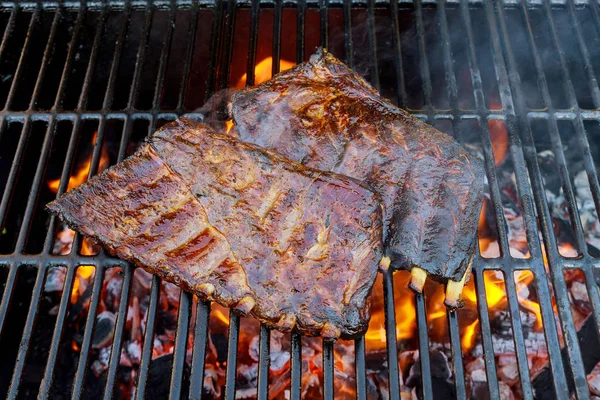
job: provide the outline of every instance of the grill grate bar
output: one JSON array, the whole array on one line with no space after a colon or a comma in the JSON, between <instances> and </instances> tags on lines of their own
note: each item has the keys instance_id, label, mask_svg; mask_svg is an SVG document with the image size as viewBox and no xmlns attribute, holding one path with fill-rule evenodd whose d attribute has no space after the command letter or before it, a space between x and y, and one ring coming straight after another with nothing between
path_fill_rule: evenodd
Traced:
<instances>
[{"instance_id":1,"label":"grill grate bar","mask_svg":"<svg viewBox=\"0 0 600 400\"><path fill-rule=\"evenodd\" d=\"M246 86L250 86L254 85L255 79L255 75L256 53L258 37L259 18L260 10L260 0L253 0L251 8L251 20L249 28L250 30L248 46L248 55L246 73Z\"/></svg>"},{"instance_id":2,"label":"grill grate bar","mask_svg":"<svg viewBox=\"0 0 600 400\"><path fill-rule=\"evenodd\" d=\"M191 71L192 61L195 45L195 41L199 17L199 11L198 0L192 0L192 13L189 31L188 32L188 44L186 50L186 55L183 68L183 72L180 84L180 90L176 109L178 114L183 114L185 101L188 89L188 83Z\"/></svg>"},{"instance_id":3,"label":"grill grate bar","mask_svg":"<svg viewBox=\"0 0 600 400\"><path fill-rule=\"evenodd\" d=\"M585 276L586 288L590 299L590 303L592 303L596 305L600 304L600 294L598 288L598 284L596 278L594 274L595 270L594 268L584 268L583 271ZM597 330L600 330L598 327L598 321L600 321L600 307L593 306L592 309L593 316L597 326Z\"/></svg>"},{"instance_id":4,"label":"grill grate bar","mask_svg":"<svg viewBox=\"0 0 600 400\"><path fill-rule=\"evenodd\" d=\"M158 112L151 110L134 110L109 111L107 110L85 111L72 110L68 111L43 111L39 110L27 111L5 111L0 110L0 118L6 118L11 122L17 121L22 123L27 117L34 121L49 121L52 116L56 117L57 121L67 120L72 121L77 117L89 120L96 120L103 116L112 119L118 119L123 120L128 117L135 119L150 119L154 117L161 119L173 120L180 116L185 116L195 119L201 118L202 114L198 112L194 111L178 114L176 110L162 110ZM427 120L429 114L434 120L445 119L452 120L453 114L445 110L433 110L432 112L411 114L418 119ZM572 121L576 119L576 115L571 111L555 111L552 115L559 120L563 120ZM484 113L487 119L505 119L500 110L489 110ZM582 118L586 120L600 120L600 111L588 112L581 112ZM548 118L550 114L544 111L531 111L526 114L529 118L534 118L539 119ZM469 110L469 112L461 113L461 120L478 119L481 117L476 110Z\"/></svg>"},{"instance_id":5,"label":"grill grate bar","mask_svg":"<svg viewBox=\"0 0 600 400\"><path fill-rule=\"evenodd\" d=\"M329 0L319 0L320 20L320 43L321 47L328 48L329 41L328 28L328 14Z\"/></svg>"},{"instance_id":6,"label":"grill grate bar","mask_svg":"<svg viewBox=\"0 0 600 400\"><path fill-rule=\"evenodd\" d=\"M31 41L34 36L34 31L36 26L39 22L40 14L41 13L40 8L36 8L31 18L26 37L25 41L11 85L7 98L4 109L11 110L12 102L15 96L16 91L18 84L21 80L21 76L26 65L25 61L28 55L31 43Z\"/></svg>"},{"instance_id":7,"label":"grill grate bar","mask_svg":"<svg viewBox=\"0 0 600 400\"><path fill-rule=\"evenodd\" d=\"M65 323L67 314L67 309L70 303L70 297L67 293L71 293L74 281L75 269L68 265L66 268L66 275L59 307L57 315L55 328L53 334L43 379L42 379L38 396L38 400L44 400L49 398L52 387L55 368L61 341L62 334L65 327Z\"/></svg>"},{"instance_id":8,"label":"grill grate bar","mask_svg":"<svg viewBox=\"0 0 600 400\"><path fill-rule=\"evenodd\" d=\"M380 82L378 65L377 56L376 29L374 13L375 4L375 0L369 0L367 11L367 22L368 30L367 28L368 35L370 55L370 77L371 83L378 92L380 89Z\"/></svg>"},{"instance_id":9,"label":"grill grate bar","mask_svg":"<svg viewBox=\"0 0 600 400\"><path fill-rule=\"evenodd\" d=\"M50 33L44 53L39 72L31 99L29 105L30 110L34 108L41 89L41 85L44 78L50 57L52 56L56 33L57 33L58 26L62 17L63 8L59 8L55 14ZM81 23L81 19L82 18L78 17L79 23ZM78 14L81 15L82 11Z\"/></svg>"},{"instance_id":10,"label":"grill grate bar","mask_svg":"<svg viewBox=\"0 0 600 400\"><path fill-rule=\"evenodd\" d=\"M89 61L81 91L81 95L77 107L78 110L88 109L87 108L89 93L89 87L91 83L94 71L102 37L102 35L107 18L108 9L104 6L96 31ZM131 9L128 7L123 14L122 21L120 28L118 37L115 48L110 74L109 76L115 76L117 68L115 64L120 57L124 41L129 19L131 15ZM61 178L61 184L63 181Z\"/></svg>"},{"instance_id":11,"label":"grill grate bar","mask_svg":"<svg viewBox=\"0 0 600 400\"><path fill-rule=\"evenodd\" d=\"M155 327L161 280L155 275L153 275L152 279L149 306L148 305L146 328L143 340L143 344L141 360L139 370L138 381L135 395L137 400L143 400L145 397L146 388L151 360Z\"/></svg>"},{"instance_id":12,"label":"grill grate bar","mask_svg":"<svg viewBox=\"0 0 600 400\"><path fill-rule=\"evenodd\" d=\"M10 303L12 298L13 291L15 284L17 272L20 266L15 263L11 263L6 265L9 269L9 271L5 285L2 300L0 303L0 339L2 336L3 330L6 317Z\"/></svg>"},{"instance_id":13,"label":"grill grate bar","mask_svg":"<svg viewBox=\"0 0 600 400\"><path fill-rule=\"evenodd\" d=\"M257 400L266 400L269 398L268 394L269 384L270 354L270 331L263 323L260 326L259 351L258 380L257 391Z\"/></svg>"},{"instance_id":14,"label":"grill grate bar","mask_svg":"<svg viewBox=\"0 0 600 400\"><path fill-rule=\"evenodd\" d=\"M93 332L96 320L96 314L98 307L103 279L103 268L97 266L95 269L95 273L91 297L84 333L83 340L81 345L77 370L73 384L72 399L81 399L83 395L83 388L85 377L87 373L87 367Z\"/></svg>"},{"instance_id":15,"label":"grill grate bar","mask_svg":"<svg viewBox=\"0 0 600 400\"><path fill-rule=\"evenodd\" d=\"M226 380L224 398L227 400L235 400L236 382L237 354L237 350L239 337L240 317L231 310L229 316L229 323L228 346L226 372Z\"/></svg>"},{"instance_id":16,"label":"grill grate bar","mask_svg":"<svg viewBox=\"0 0 600 400\"><path fill-rule=\"evenodd\" d=\"M29 133L29 119L25 119L18 145L15 154L2 199L0 203L0 221L4 221L17 175L22 160L23 154L27 141ZM11 300L16 278L17 270L20 266L14 263L10 263L10 268L2 299L0 303L0 338L4 328L4 324ZM3 120L1 126L5 127L6 122Z\"/></svg>"},{"instance_id":17,"label":"grill grate bar","mask_svg":"<svg viewBox=\"0 0 600 400\"><path fill-rule=\"evenodd\" d=\"M543 264L539 263L533 270L535 276L536 290L539 296L540 306L547 345L550 365L552 372L555 393L558 398L567 398L569 394L564 367L560 351L560 345L555 318L555 314L552 305L549 284Z\"/></svg>"},{"instance_id":18,"label":"grill grate bar","mask_svg":"<svg viewBox=\"0 0 600 400\"><path fill-rule=\"evenodd\" d=\"M135 64L135 68L130 89L128 103L128 108L134 108L139 88L139 85L146 55L147 45L153 20L153 7L148 7L148 8L145 14L145 20ZM104 109L108 109L113 103L117 74L111 74L103 106ZM120 63L120 57L114 59L114 65L118 66ZM162 67L165 61L161 58L161 65ZM170 15L170 19L174 18L174 15ZM158 83L160 80L160 74L157 81Z\"/></svg>"},{"instance_id":19,"label":"grill grate bar","mask_svg":"<svg viewBox=\"0 0 600 400\"><path fill-rule=\"evenodd\" d=\"M281 43L282 15L282 0L275 0L275 5L273 19L273 32L272 55L272 76L279 73L280 69L281 47Z\"/></svg>"},{"instance_id":20,"label":"grill grate bar","mask_svg":"<svg viewBox=\"0 0 600 400\"><path fill-rule=\"evenodd\" d=\"M477 306L479 313L479 317L481 332L482 343L484 351L484 359L486 370L487 379L490 398L496 399L500 398L499 389L492 338L485 287L483 271L478 268L475 260L473 266L473 278L475 282L477 295Z\"/></svg>"},{"instance_id":21,"label":"grill grate bar","mask_svg":"<svg viewBox=\"0 0 600 400\"><path fill-rule=\"evenodd\" d=\"M389 391L390 395L395 395L398 399L400 394L399 375L398 354L397 345L396 322L394 299L393 272L389 269L382 272L383 276L384 309L384 313L386 332L386 343L388 367Z\"/></svg>"},{"instance_id":22,"label":"grill grate bar","mask_svg":"<svg viewBox=\"0 0 600 400\"><path fill-rule=\"evenodd\" d=\"M72 64L76 54L77 45L83 24L84 18L87 12L87 8L83 3L78 13L78 14L74 29L73 30L71 42L69 43L67 55L56 96L53 110L59 109L62 105L63 98L69 76L72 69ZM36 93L33 98L38 98L39 93ZM30 110L34 108L33 103L29 107ZM44 254L49 249L45 249Z\"/></svg>"},{"instance_id":23,"label":"grill grate bar","mask_svg":"<svg viewBox=\"0 0 600 400\"><path fill-rule=\"evenodd\" d=\"M437 18L439 22L442 39L442 45L444 68L450 107L456 116L453 122L455 123L460 119L458 101L458 87L456 77L453 66L453 58L450 40L445 2L446 1L438 0L436 8L437 8Z\"/></svg>"},{"instance_id":24,"label":"grill grate bar","mask_svg":"<svg viewBox=\"0 0 600 400\"><path fill-rule=\"evenodd\" d=\"M334 397L334 357L333 352L334 342L324 339L322 345L323 349L323 398L326 400L332 400Z\"/></svg>"},{"instance_id":25,"label":"grill grate bar","mask_svg":"<svg viewBox=\"0 0 600 400\"><path fill-rule=\"evenodd\" d=\"M32 189L28 197L26 208L15 247L15 252L22 253L24 249L28 231L29 231L38 196L43 177L47 159L48 159L51 147L52 138L54 134L54 119L51 119L46 131L40 157L31 187ZM32 135L31 131L28 136Z\"/></svg>"},{"instance_id":26,"label":"grill grate bar","mask_svg":"<svg viewBox=\"0 0 600 400\"><path fill-rule=\"evenodd\" d=\"M42 290L44 285L46 270L45 266L40 266L38 269L35 284L33 290L27 319L24 327L23 334L20 344L16 362L13 372L13 374L7 397L9 399L16 399L18 394L19 387L21 380L27 354L33 331L33 327L39 306Z\"/></svg>"},{"instance_id":27,"label":"grill grate bar","mask_svg":"<svg viewBox=\"0 0 600 400\"><path fill-rule=\"evenodd\" d=\"M30 118L25 118L25 119L15 154L6 184L2 199L0 202L0 222L5 220L8 207L15 185L18 172L21 166L23 156L29 135L30 125ZM2 121L2 127L6 129L6 119ZM1 323L2 318L0 318L0 329L2 325Z\"/></svg>"},{"instance_id":28,"label":"grill grate bar","mask_svg":"<svg viewBox=\"0 0 600 400\"><path fill-rule=\"evenodd\" d=\"M431 366L429 348L429 341L427 327L426 309L424 295L420 293L415 295L415 299L417 319L417 324L419 340L419 359L421 370L421 375L423 395L423 399L433 399L433 390L431 376Z\"/></svg>"},{"instance_id":29,"label":"grill grate bar","mask_svg":"<svg viewBox=\"0 0 600 400\"><path fill-rule=\"evenodd\" d=\"M26 358L28 353L35 321L38 312L40 299L44 284L47 265L37 265L38 271L32 295L30 306L22 338L20 344L9 392L9 398L16 398ZM34 178L31 191L27 202L25 213L17 241L16 248L16 252L22 252L24 247L27 232L29 229L42 178L44 174L45 165L49 154L51 141L54 131L54 120L52 120L48 126L44 139L43 148Z\"/></svg>"},{"instance_id":30,"label":"grill grate bar","mask_svg":"<svg viewBox=\"0 0 600 400\"><path fill-rule=\"evenodd\" d=\"M124 277L116 323L114 328L113 341L107 373L104 395L104 400L111 400L114 396L114 389L116 385L116 376L121 356L121 350L123 342L123 338L129 302L129 296L131 289L131 285L134 269L129 263L123 269L123 273Z\"/></svg>"},{"instance_id":31,"label":"grill grate bar","mask_svg":"<svg viewBox=\"0 0 600 400\"><path fill-rule=\"evenodd\" d=\"M454 381L456 392L456 399L467 399L467 393L465 383L465 377L464 368L462 360L462 356L459 325L457 311L453 311L448 313L447 314L448 324L450 333L450 337L452 354L452 368L454 375Z\"/></svg>"},{"instance_id":32,"label":"grill grate bar","mask_svg":"<svg viewBox=\"0 0 600 400\"><path fill-rule=\"evenodd\" d=\"M300 333L291 333L291 368L290 391L290 400L301 400L301 391L302 369L302 339Z\"/></svg>"},{"instance_id":33,"label":"grill grate bar","mask_svg":"<svg viewBox=\"0 0 600 400\"><path fill-rule=\"evenodd\" d=\"M193 355L191 367L190 385L189 396L191 399L198 400L202 397L204 374L206 350L208 339L208 328L211 306L210 302L198 301L196 315L196 319L194 335L194 340Z\"/></svg>"},{"instance_id":34,"label":"grill grate bar","mask_svg":"<svg viewBox=\"0 0 600 400\"><path fill-rule=\"evenodd\" d=\"M360 400L366 400L367 396L366 379L365 347L365 340L364 336L362 336L354 341L355 347L355 362L356 394L356 398Z\"/></svg>"},{"instance_id":35,"label":"grill grate bar","mask_svg":"<svg viewBox=\"0 0 600 400\"><path fill-rule=\"evenodd\" d=\"M426 52L425 29L423 19L422 0L415 0L414 4L415 24L417 31L418 38L417 40L419 55L420 74L422 79L424 100L424 110L431 112L432 108L432 87L429 63Z\"/></svg>"},{"instance_id":36,"label":"grill grate bar","mask_svg":"<svg viewBox=\"0 0 600 400\"><path fill-rule=\"evenodd\" d=\"M494 8L492 4L486 2L485 9L491 32L493 54L499 81L502 103L508 114L506 121L509 136L510 152L514 166L517 187L523 210L524 223L531 256L533 261L532 270L535 276L536 288L538 292L550 364L553 376L553 383L556 395L560 398L565 398L569 396L564 368L562 364L558 334L548 286L548 282L542 261L541 249L537 231L537 225L530 193L531 193L523 152L518 132L517 123L512 102L511 86L502 54L499 32L496 26ZM500 20L504 20L503 8L496 4L496 11ZM508 38L506 25L501 22L500 26L503 38ZM509 52L507 58L512 71L514 64ZM521 129L529 129L528 125L522 124ZM510 74L511 79L515 79L515 74Z\"/></svg>"},{"instance_id":37,"label":"grill grate bar","mask_svg":"<svg viewBox=\"0 0 600 400\"><path fill-rule=\"evenodd\" d=\"M223 0L219 0L214 8L211 31L211 37L210 50L211 48L206 84L205 103L214 92L217 77L219 56L220 52L220 45L222 25L223 5Z\"/></svg>"},{"instance_id":38,"label":"grill grate bar","mask_svg":"<svg viewBox=\"0 0 600 400\"><path fill-rule=\"evenodd\" d=\"M188 336L190 313L192 295L189 293L181 290L180 294L180 298L175 346L173 353L174 353L169 396L170 399L181 399L183 374L185 364Z\"/></svg>"},{"instance_id":39,"label":"grill grate bar","mask_svg":"<svg viewBox=\"0 0 600 400\"><path fill-rule=\"evenodd\" d=\"M344 0L343 8L344 22L344 35L345 57L345 62L351 69L353 66L353 50L352 27L352 19L351 21L352 13L351 9L352 5L352 0Z\"/></svg>"},{"instance_id":40,"label":"grill grate bar","mask_svg":"<svg viewBox=\"0 0 600 400\"><path fill-rule=\"evenodd\" d=\"M12 9L12 10L6 26L4 32L0 46L0 62L3 61L3 57L4 57L7 44L10 38L15 26L16 19L18 12L19 8L16 3Z\"/></svg>"},{"instance_id":41,"label":"grill grate bar","mask_svg":"<svg viewBox=\"0 0 600 400\"><path fill-rule=\"evenodd\" d=\"M224 33L221 63L219 67L219 74L220 80L219 85L219 89L226 89L228 86L230 70L230 66L232 59L232 51L235 28L236 0L227 0L227 8L225 16L223 32Z\"/></svg>"},{"instance_id":42,"label":"grill grate bar","mask_svg":"<svg viewBox=\"0 0 600 400\"><path fill-rule=\"evenodd\" d=\"M168 58L171 47L174 27L176 22L176 13L175 0L172 0L171 7L169 11L167 30L163 43L160 58L154 94L153 105L153 110L159 111L161 102ZM134 82L139 90L139 86L135 80ZM136 97L139 93L135 93Z\"/></svg>"},{"instance_id":43,"label":"grill grate bar","mask_svg":"<svg viewBox=\"0 0 600 400\"><path fill-rule=\"evenodd\" d=\"M573 0L568 0L568 7L571 20L572 26L575 30L578 45L583 59L588 80L588 86L591 90L591 94L594 106L600 109L600 90L593 66L592 67L591 58L580 26L575 15L575 5Z\"/></svg>"},{"instance_id":44,"label":"grill grate bar","mask_svg":"<svg viewBox=\"0 0 600 400\"><path fill-rule=\"evenodd\" d=\"M299 63L303 62L304 58L305 38L305 24L306 4L306 0L298 0L297 5L297 37L296 44L296 62Z\"/></svg>"},{"instance_id":45,"label":"grill grate bar","mask_svg":"<svg viewBox=\"0 0 600 400\"><path fill-rule=\"evenodd\" d=\"M529 370L526 348L524 341L524 336L521 322L520 309L516 289L515 277L513 272L509 271L504 273L505 290L507 295L513 332L513 336L521 386L523 399L528 400L533 399L533 392Z\"/></svg>"},{"instance_id":46,"label":"grill grate bar","mask_svg":"<svg viewBox=\"0 0 600 400\"><path fill-rule=\"evenodd\" d=\"M390 10L392 15L391 19L392 25L392 41L394 50L394 54L396 82L397 101L399 106L406 105L407 103L407 96L404 75L404 70L402 58L402 54L400 34L398 15L398 6L397 2L393 1L390 4Z\"/></svg>"}]
</instances>

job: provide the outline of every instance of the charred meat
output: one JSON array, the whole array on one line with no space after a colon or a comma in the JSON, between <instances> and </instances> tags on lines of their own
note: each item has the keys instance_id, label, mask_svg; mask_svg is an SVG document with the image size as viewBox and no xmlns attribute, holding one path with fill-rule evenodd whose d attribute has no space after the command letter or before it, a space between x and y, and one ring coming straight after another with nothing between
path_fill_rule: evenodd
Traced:
<instances>
[{"instance_id":1,"label":"charred meat","mask_svg":"<svg viewBox=\"0 0 600 400\"><path fill-rule=\"evenodd\" d=\"M325 50L321 49L305 63L276 75L270 81L232 94L230 111L236 127L232 132L245 141L276 150L286 157L312 168L331 171L352 177L368 185L380 196L384 205L383 223L385 256L383 264L412 270L412 288L420 291L427 275L449 282L445 303L450 307L456 307L475 251L477 223L481 204L484 173L482 163L452 138L421 121L383 99L367 82Z\"/></svg>"},{"instance_id":2,"label":"charred meat","mask_svg":"<svg viewBox=\"0 0 600 400\"><path fill-rule=\"evenodd\" d=\"M49 208L78 230L98 240L110 251L174 282L206 299L213 300L253 316L272 327L331 338L351 338L366 332L369 319L369 295L381 256L381 214L379 201L373 193L351 179L328 172L317 171L289 161L279 155L215 132L210 128L183 119L167 125L150 137L148 143L135 155L50 204Z\"/></svg>"}]
</instances>

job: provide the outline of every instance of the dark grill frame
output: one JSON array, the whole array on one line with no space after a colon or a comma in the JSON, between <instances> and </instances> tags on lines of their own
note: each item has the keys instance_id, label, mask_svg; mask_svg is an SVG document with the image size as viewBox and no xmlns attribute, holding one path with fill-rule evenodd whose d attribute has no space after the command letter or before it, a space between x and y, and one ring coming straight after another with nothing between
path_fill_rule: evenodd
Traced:
<instances>
[{"instance_id":1,"label":"dark grill frame","mask_svg":"<svg viewBox=\"0 0 600 400\"><path fill-rule=\"evenodd\" d=\"M460 141L463 120L479 120L492 202L494 207L502 257L497 259L476 258L473 267L490 398L500 398L483 276L484 270L501 270L504 274L522 390L524 399L532 399L534 395L529 372L513 272L520 270L533 271L539 297L555 392L558 398L569 398L569 380L574 377L574 389L578 398L590 398L581 352L568 299L563 270L577 267L584 272L596 330L600 332L600 294L595 280L600 261L589 255L557 125L558 120L573 120L596 207L600 211L600 188L583 121L600 119L600 91L583 34L575 19L575 0L568 0L563 4L575 25L577 41L586 66L595 110L583 110L579 108L563 52L557 53L569 105L567 110L553 108L539 52L536 46L528 12L531 7L542 8L549 24L554 46L561 49L549 1L456 1L467 32L468 56L476 109L466 113L458 108L458 84L452 65L453 59L444 1L415 1L421 71L425 95L425 107L420 117L430 122L440 118L450 119ZM55 266L67 266L66 291L71 290L77 265L92 265L96 267L89 313L92 317L86 324L72 396L81 399L103 275L105 268L120 266L124 272L123 290L116 323L113 349L121 349L133 266L100 252L96 257L79 256L75 250L68 256L50 255L57 220L52 217L41 255L26 255L23 251L57 122L64 120L72 121L73 127L58 193L64 193L75 154L78 128L86 120L98 121L98 140L94 148L90 176L97 171L107 120L122 120L124 128L117 160L123 160L132 124L137 120L147 120L152 132L160 119L172 120L183 113L199 13L202 8L214 11L210 43L211 48L206 97L228 85L233 44L236 7L251 8L249 51L247 70L249 85L254 82L260 6L274 7L273 42L273 74L279 70L282 11L283 1L194 0L190 1L56 3L1 3L0 7L11 12L0 46L0 63L20 10L33 11L29 29L5 107L0 112L0 132L11 121L21 121L25 133L34 121L46 121L48 126L14 253L0 256L0 267L9 269L7 282L0 306L0 335L7 328L5 322L13 294L18 269L24 266L37 266L37 276L9 392L9 399L17 397L48 268ZM75 53L74 48L87 10L101 11L100 26L104 24L109 10L122 10L130 16L133 8L146 10L142 39L139 47L127 108L120 113L111 110L119 64L128 23L126 17L120 29L102 109L97 112L86 112L90 82L98 54L102 28L97 30L79 104L74 112L61 110L60 106ZM346 62L352 67L351 6L366 7L372 83L379 90L374 8L382 4L390 7L399 104L406 104L407 94L403 72L398 15L398 6L412 1L387 2L342 0L319 0L318 4L297 0L292 3L297 9L297 62L304 60L305 13L308 6L320 10L321 45L328 46L328 8L333 5L343 8ZM510 256L507 233L487 123L489 119L504 119L509 133L510 147L531 255L530 259L515 259ZM580 259L566 259L559 255L529 122L535 118L547 121L563 189L567 199ZM516 6L523 14L544 104L545 111L528 111L505 18L506 5ZM57 10L28 111L11 111L11 106L31 43L33 28L41 13L47 10ZM423 3L436 5L443 41L442 45L451 112L436 110L432 103L432 87L424 40ZM54 107L47 112L36 111L34 106L41 90L61 12L78 12ZM172 37L176 9L192 9L184 68L176 109L166 112L159 107ZM470 4L480 4L489 24L492 51L502 106L502 111L488 110L485 103L469 11ZM136 110L134 104L139 88L153 12L168 9L169 27L163 44L151 111ZM210 304L200 302L197 309L189 394L195 398L201 396ZM387 352L390 396L399 397L398 367L392 275L388 272L384 277ZM172 373L170 398L180 398L192 299L190 294L182 292ZM424 295L416 295L417 323L424 398L433 399L425 300ZM70 297L62 296L39 397L44 399L49 397ZM457 313L449 311L448 316L457 398L467 398ZM225 398L234 400L239 318L231 312ZM0 205L0 222L5 219L28 136L24 134L20 138ZM269 331L261 325L258 399L268 399ZM301 398L301 336L293 334L291 354L291 399ZM366 400L365 343L363 338L355 341L357 398ZM324 398L334 398L333 344L323 343ZM138 400L144 396L152 350L152 340L144 340L137 395ZM568 356L569 374L563 364L548 282L553 285ZM159 278L153 277L146 337L153 337L159 292ZM113 350L107 375L104 399L112 399L120 352ZM596 1L584 2L593 12L595 25L600 26L599 6ZM547 278L542 256L545 250L552 274ZM535 209L539 217L544 249L539 240ZM77 234L73 248L79 248L81 237Z\"/></svg>"}]
</instances>

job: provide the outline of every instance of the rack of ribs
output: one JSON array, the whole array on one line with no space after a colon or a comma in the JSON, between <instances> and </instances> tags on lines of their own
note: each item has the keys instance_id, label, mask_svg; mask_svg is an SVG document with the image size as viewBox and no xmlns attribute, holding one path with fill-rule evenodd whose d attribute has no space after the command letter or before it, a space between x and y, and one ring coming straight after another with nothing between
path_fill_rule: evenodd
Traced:
<instances>
[{"instance_id":1,"label":"rack of ribs","mask_svg":"<svg viewBox=\"0 0 600 400\"><path fill-rule=\"evenodd\" d=\"M136 154L50 203L48 208L76 230L97 240L110 252L174 283L206 300L210 300L252 316L271 327L329 338L353 338L366 332L369 319L369 296L382 254L381 202L372 192L350 178L308 168L272 152L213 131L210 127L181 119L165 126L150 137Z\"/></svg>"},{"instance_id":2,"label":"rack of ribs","mask_svg":"<svg viewBox=\"0 0 600 400\"><path fill-rule=\"evenodd\" d=\"M384 255L382 268L394 267L411 270L411 288L420 293L428 275L442 281L448 281L445 304L450 308L460 307L460 296L475 253L477 224L482 200L484 173L483 164L452 138L398 108L383 98L367 82L325 50L320 48L307 62L278 74L263 84L233 93L228 110L235 126L231 133L244 141L278 151L284 156L312 168L331 171L352 177L364 183L380 196L383 203Z\"/></svg>"}]
</instances>

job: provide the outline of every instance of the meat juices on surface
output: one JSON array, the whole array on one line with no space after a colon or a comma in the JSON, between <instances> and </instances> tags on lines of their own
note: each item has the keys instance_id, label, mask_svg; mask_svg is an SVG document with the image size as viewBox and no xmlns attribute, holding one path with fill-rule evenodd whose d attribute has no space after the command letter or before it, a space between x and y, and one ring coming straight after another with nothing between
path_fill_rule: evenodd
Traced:
<instances>
[{"instance_id":1,"label":"meat juices on surface","mask_svg":"<svg viewBox=\"0 0 600 400\"><path fill-rule=\"evenodd\" d=\"M172 226L155 234L151 220L142 223L136 219L147 212L165 217L165 204L176 203L170 198L183 199L201 210L196 213L168 213L171 219L194 218L213 230L217 239L225 241L222 251L227 253L243 279L233 276L235 282L242 282L227 303L218 298L221 284L229 285L230 276L220 275L211 298L226 306L234 305L272 327L331 338L351 338L366 332L369 319L369 293L375 278L381 253L381 219L379 202L373 193L348 178L309 169L252 145L243 143L229 136L217 134L209 128L183 119L167 125L151 136L143 151L63 196L49 206L75 228L97 239L111 251L194 292L195 285L209 283L202 278L191 282L184 279L196 271L206 268L196 250L180 242L167 253L153 241L166 241L170 235L181 236L180 230ZM178 183L176 196L170 186L159 184L156 193L147 189L145 170L131 172L145 152L166 171L164 176ZM153 258L160 258L168 267L159 267ZM134 246L126 246L133 238L142 240ZM197 257L194 265L187 262L190 254ZM219 258L216 254L203 252L203 257ZM115 205L116 195L125 200ZM122 176L121 180L113 177L118 171Z\"/></svg>"},{"instance_id":2,"label":"meat juices on surface","mask_svg":"<svg viewBox=\"0 0 600 400\"><path fill-rule=\"evenodd\" d=\"M384 249L395 268L413 269L413 283L422 288L426 273L443 280L448 279L459 285L458 295L475 252L477 224L482 200L484 172L482 162L469 153L452 138L393 105L379 95L365 80L322 48L307 62L278 74L265 83L234 93L229 106L236 128L231 132L242 140L276 150L286 157L312 168L331 171L352 177L366 184L381 197L383 203ZM449 299L447 291L447 306L456 307L459 299Z\"/></svg>"}]
</instances>

